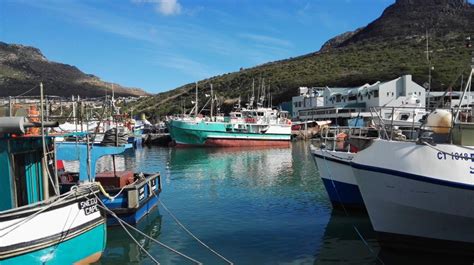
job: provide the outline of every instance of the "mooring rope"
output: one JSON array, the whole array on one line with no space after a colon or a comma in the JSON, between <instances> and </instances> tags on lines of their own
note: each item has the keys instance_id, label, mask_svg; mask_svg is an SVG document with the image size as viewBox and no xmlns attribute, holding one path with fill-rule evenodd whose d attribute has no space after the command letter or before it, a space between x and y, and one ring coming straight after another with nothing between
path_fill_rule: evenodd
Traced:
<instances>
[{"instance_id":1,"label":"mooring rope","mask_svg":"<svg viewBox=\"0 0 474 265\"><path fill-rule=\"evenodd\" d=\"M122 227L124 230L128 235L137 245L155 264L159 265L160 263L146 250L130 232L124 225L122 220L102 202L100 198L95 194L96 199L98 200L101 205L97 205L101 208L107 212L115 218Z\"/></svg>"},{"instance_id":2,"label":"mooring rope","mask_svg":"<svg viewBox=\"0 0 474 265\"><path fill-rule=\"evenodd\" d=\"M340 197L338 189L337 189L333 178L328 165L327 166L326 156L324 156L324 152L328 153L329 152L325 149L319 149L323 151L323 158L325 166L331 181L333 187L335 191L341 206L346 216L349 217L350 215ZM384 265L385 264L377 254L368 243L367 241L359 230L356 225L353 224L352 226L359 238L364 244L367 248L380 263Z\"/></svg>"},{"instance_id":3,"label":"mooring rope","mask_svg":"<svg viewBox=\"0 0 474 265\"><path fill-rule=\"evenodd\" d=\"M133 182L129 184L122 187L117 194L113 195L113 196L108 193L99 181L96 182L99 188L103 195L111 201L113 202L118 196L120 196L125 189L127 187L136 183L136 182L141 179L138 179Z\"/></svg>"},{"instance_id":4,"label":"mooring rope","mask_svg":"<svg viewBox=\"0 0 474 265\"><path fill-rule=\"evenodd\" d=\"M202 265L202 263L180 252L153 238L136 228L124 221L119 217L103 203L97 195L96 196L100 203L99 207L106 211L107 212L117 220L126 231L127 231L125 227L126 226L148 239L161 246L175 253L176 254L181 256L197 264ZM135 242L141 246L138 242L134 240ZM134 239L128 232L127 233ZM152 259L157 262L153 257ZM145 253L148 253L147 256L149 253L145 251Z\"/></svg>"},{"instance_id":5,"label":"mooring rope","mask_svg":"<svg viewBox=\"0 0 474 265\"><path fill-rule=\"evenodd\" d=\"M203 246L206 248L218 257L225 261L226 262L231 265L233 265L233 262L229 260L210 247L202 241L196 236L180 222L177 218L165 205L161 199L159 199L160 204L162 205L165 210L174 220L178 225L192 237ZM158 198L154 192L152 193Z\"/></svg>"}]
</instances>

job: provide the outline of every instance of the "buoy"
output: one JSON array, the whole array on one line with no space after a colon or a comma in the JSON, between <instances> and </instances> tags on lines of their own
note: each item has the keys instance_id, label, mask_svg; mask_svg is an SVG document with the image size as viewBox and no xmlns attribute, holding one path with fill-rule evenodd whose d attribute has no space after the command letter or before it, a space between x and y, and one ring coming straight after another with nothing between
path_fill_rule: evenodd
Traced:
<instances>
[{"instance_id":1,"label":"buoy","mask_svg":"<svg viewBox=\"0 0 474 265\"><path fill-rule=\"evenodd\" d=\"M429 114L427 118L427 121L426 126L427 126L435 133L441 134L445 134L449 133L451 128L452 128L452 113L446 110L435 110L435 111Z\"/></svg>"}]
</instances>

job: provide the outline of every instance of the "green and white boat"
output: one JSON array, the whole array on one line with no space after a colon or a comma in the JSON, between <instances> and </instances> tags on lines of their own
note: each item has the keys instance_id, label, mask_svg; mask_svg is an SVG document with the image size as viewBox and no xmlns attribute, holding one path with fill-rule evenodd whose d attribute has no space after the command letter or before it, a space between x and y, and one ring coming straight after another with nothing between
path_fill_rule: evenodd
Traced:
<instances>
[{"instance_id":1,"label":"green and white boat","mask_svg":"<svg viewBox=\"0 0 474 265\"><path fill-rule=\"evenodd\" d=\"M260 108L256 109L244 109L241 111L230 113L230 117L223 117L221 116L209 118L194 117L174 119L168 121L170 135L176 145L207 146L229 147L250 146L289 146L291 138L291 121L287 118L288 112L268 108Z\"/></svg>"}]
</instances>

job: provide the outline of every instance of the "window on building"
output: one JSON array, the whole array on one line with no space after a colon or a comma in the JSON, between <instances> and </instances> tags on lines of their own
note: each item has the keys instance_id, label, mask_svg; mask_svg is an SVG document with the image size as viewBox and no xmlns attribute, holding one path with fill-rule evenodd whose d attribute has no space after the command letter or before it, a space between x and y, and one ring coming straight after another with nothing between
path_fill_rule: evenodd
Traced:
<instances>
[{"instance_id":1,"label":"window on building","mask_svg":"<svg viewBox=\"0 0 474 265\"><path fill-rule=\"evenodd\" d=\"M374 98L378 98L379 96L379 91L378 90L374 90L373 92Z\"/></svg>"},{"instance_id":2,"label":"window on building","mask_svg":"<svg viewBox=\"0 0 474 265\"><path fill-rule=\"evenodd\" d=\"M387 92L387 98L390 94L390 92Z\"/></svg>"}]
</instances>

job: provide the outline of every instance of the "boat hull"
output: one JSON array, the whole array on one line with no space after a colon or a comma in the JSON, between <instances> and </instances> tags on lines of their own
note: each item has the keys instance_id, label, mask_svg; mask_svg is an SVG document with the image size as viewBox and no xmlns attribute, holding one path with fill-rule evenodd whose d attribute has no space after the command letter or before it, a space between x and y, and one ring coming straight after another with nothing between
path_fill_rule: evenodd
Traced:
<instances>
[{"instance_id":1,"label":"boat hull","mask_svg":"<svg viewBox=\"0 0 474 265\"><path fill-rule=\"evenodd\" d=\"M101 198L102 202L122 220L130 224L136 224L154 208L158 206L159 194L161 191L161 180L159 174L152 174L142 181L140 181L123 189L122 193L113 200L111 200L105 196ZM119 224L115 217L110 216L107 220L107 225L115 225ZM117 190L106 190L109 194L114 194L118 192Z\"/></svg>"},{"instance_id":2,"label":"boat hull","mask_svg":"<svg viewBox=\"0 0 474 265\"><path fill-rule=\"evenodd\" d=\"M472 173L472 160L447 156L429 146L409 143L376 140L371 146L357 155L353 162L352 166L371 221L375 230L383 235L398 235L402 237L417 237L442 242L452 241L473 246L474 240L474 186L470 177ZM449 153L457 153L468 154L468 149L458 147L451 145L438 145L436 149L445 150ZM390 244L406 246L394 240L384 240L385 246ZM430 250L441 249L443 244L434 244ZM421 162L429 166L422 166Z\"/></svg>"},{"instance_id":3,"label":"boat hull","mask_svg":"<svg viewBox=\"0 0 474 265\"><path fill-rule=\"evenodd\" d=\"M71 198L49 208L47 202L34 207L26 207L26 209L15 209L0 216L0 227L2 227L2 240L0 244L0 264L35 264L39 263L56 264L83 264L97 261L105 248L106 236L105 213L99 210L97 197L90 195L75 195ZM45 206L47 209L40 212ZM14 225L21 221L19 226Z\"/></svg>"},{"instance_id":4,"label":"boat hull","mask_svg":"<svg viewBox=\"0 0 474 265\"><path fill-rule=\"evenodd\" d=\"M205 146L228 147L259 146L275 146L286 147L290 146L291 134L291 125L271 126L264 133L252 132L247 132L231 130L228 128L234 128L235 124L215 122L194 122L174 120L169 123L170 136L177 146ZM248 125L251 131L253 127L260 126L256 124Z\"/></svg>"},{"instance_id":5,"label":"boat hull","mask_svg":"<svg viewBox=\"0 0 474 265\"><path fill-rule=\"evenodd\" d=\"M320 176L327 192L330 200L334 206L338 207L359 208L363 209L365 207L363 201L360 191L355 179L350 163L353 157L353 154L346 152L331 151L312 148L311 152L315 161Z\"/></svg>"}]
</instances>

